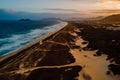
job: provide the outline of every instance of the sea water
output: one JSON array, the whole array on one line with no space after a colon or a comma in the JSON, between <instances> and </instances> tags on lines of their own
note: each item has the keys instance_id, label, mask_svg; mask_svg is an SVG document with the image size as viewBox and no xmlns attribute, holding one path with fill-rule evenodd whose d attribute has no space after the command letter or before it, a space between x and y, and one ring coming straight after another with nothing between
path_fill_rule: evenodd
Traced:
<instances>
[{"instance_id":1,"label":"sea water","mask_svg":"<svg viewBox=\"0 0 120 80\"><path fill-rule=\"evenodd\" d=\"M27 44L38 39L43 36L47 33L52 31L58 28L58 26L59 28L62 23L63 25L63 22L57 20L55 21L53 20L49 21L51 20L47 21L40 20L38 21L0 21L0 56L6 55L7 54L11 52L21 48Z\"/></svg>"}]
</instances>

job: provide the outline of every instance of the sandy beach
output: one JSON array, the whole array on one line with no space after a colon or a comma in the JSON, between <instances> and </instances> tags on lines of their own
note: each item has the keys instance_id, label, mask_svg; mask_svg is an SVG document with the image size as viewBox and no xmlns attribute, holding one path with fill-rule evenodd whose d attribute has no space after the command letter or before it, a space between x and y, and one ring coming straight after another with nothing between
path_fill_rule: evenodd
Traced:
<instances>
[{"instance_id":1,"label":"sandy beach","mask_svg":"<svg viewBox=\"0 0 120 80\"><path fill-rule=\"evenodd\" d=\"M53 35L59 31L63 28L69 23L66 22L62 22L59 26L61 27L57 28L51 32L48 33L41 37L41 38L34 41L30 43L29 43L23 47L17 50L10 53L7 53L7 55L5 55L2 57L0 57L0 62L7 58L16 54L32 46L33 45L34 45L41 42L43 40L44 40L49 37Z\"/></svg>"},{"instance_id":2,"label":"sandy beach","mask_svg":"<svg viewBox=\"0 0 120 80\"><path fill-rule=\"evenodd\" d=\"M101 55L97 56L98 49L91 50L92 47L88 48L88 46L92 43L85 38L88 33L87 34L87 30L89 33L89 28L91 29L91 27L89 27L83 24L82 23L78 26L74 23L67 22L69 23L65 23L63 27L61 25L60 29L58 29L51 33L49 33L38 40L26 46L18 51L8 55L0 59L0 79L9 80L49 80L47 79L52 80L118 80L120 79L120 75L114 75L113 73L107 66L111 64L110 60L106 60L108 56L106 55L108 54L102 53ZM84 36L83 33L86 33ZM91 36L89 36L90 38L91 40Z\"/></svg>"}]
</instances>

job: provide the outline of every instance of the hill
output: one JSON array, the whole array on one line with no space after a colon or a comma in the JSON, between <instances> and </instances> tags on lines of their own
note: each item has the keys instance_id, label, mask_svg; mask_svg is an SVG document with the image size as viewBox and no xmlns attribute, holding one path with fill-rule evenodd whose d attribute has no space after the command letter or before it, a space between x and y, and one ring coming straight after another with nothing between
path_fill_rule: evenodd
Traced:
<instances>
[{"instance_id":1,"label":"hill","mask_svg":"<svg viewBox=\"0 0 120 80\"><path fill-rule=\"evenodd\" d=\"M106 17L101 20L101 21L108 22L120 22L120 14L114 14L116 15L111 15Z\"/></svg>"}]
</instances>

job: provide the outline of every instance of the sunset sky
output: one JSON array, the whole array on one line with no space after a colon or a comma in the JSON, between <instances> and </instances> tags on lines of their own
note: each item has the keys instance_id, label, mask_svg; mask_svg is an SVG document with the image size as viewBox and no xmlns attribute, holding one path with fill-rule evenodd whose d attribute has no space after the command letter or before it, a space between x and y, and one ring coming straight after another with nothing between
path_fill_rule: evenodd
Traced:
<instances>
[{"instance_id":1,"label":"sunset sky","mask_svg":"<svg viewBox=\"0 0 120 80\"><path fill-rule=\"evenodd\" d=\"M10 11L20 11L31 12L38 13L43 12L58 13L78 13L89 14L87 13L92 14L105 14L120 13L120 0L0 0L0 9L4 9Z\"/></svg>"}]
</instances>

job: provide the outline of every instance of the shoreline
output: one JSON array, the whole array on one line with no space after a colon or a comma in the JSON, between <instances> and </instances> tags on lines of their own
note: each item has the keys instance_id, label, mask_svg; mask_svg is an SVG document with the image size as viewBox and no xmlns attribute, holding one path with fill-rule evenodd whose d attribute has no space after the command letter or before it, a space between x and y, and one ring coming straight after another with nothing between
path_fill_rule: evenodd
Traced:
<instances>
[{"instance_id":1,"label":"shoreline","mask_svg":"<svg viewBox=\"0 0 120 80\"><path fill-rule=\"evenodd\" d=\"M98 45L99 39L100 41L98 34L104 34L103 32L101 33L101 29L104 31L106 31L106 29L98 28L94 28L94 26L82 24L83 23L69 23L68 21L68 25L67 25L62 28L51 33L46 33L50 36L44 35L47 37L41 38L39 39L43 40L39 42L34 45L33 45L22 51L12 56L7 58L0 63L0 69L1 73L0 74L0 78L4 79L8 78L9 79L18 80L16 79L23 80L35 80L39 79L40 80L45 79L50 79L54 80L58 79L69 80L118 80L120 79L119 72L119 65L116 65L115 61L111 62L110 58L108 61L107 59L109 55L104 52L100 53L99 51L101 48L97 47L101 45L101 40L99 44ZM112 35L110 30L110 32L105 32L105 34L111 34ZM108 42L105 38L103 41ZM95 40L97 44L97 45L93 42ZM91 36L94 37L91 41ZM106 49L105 47L101 47L103 48L102 49ZM112 64L112 67L108 66ZM114 32L114 34L116 34L117 35L118 34ZM92 44L94 46L89 46ZM112 44L115 45L116 43Z\"/></svg>"},{"instance_id":2,"label":"shoreline","mask_svg":"<svg viewBox=\"0 0 120 80\"><path fill-rule=\"evenodd\" d=\"M57 28L51 32L49 32L44 35L38 39L27 44L21 48L17 50L7 53L5 53L7 54L0 57L0 62L1 62L6 59L13 56L26 49L29 48L34 45L40 42L41 41L42 41L57 33L57 32L61 30L66 26L68 25L68 22L63 22L62 21L63 25L59 25L61 26Z\"/></svg>"}]
</instances>

